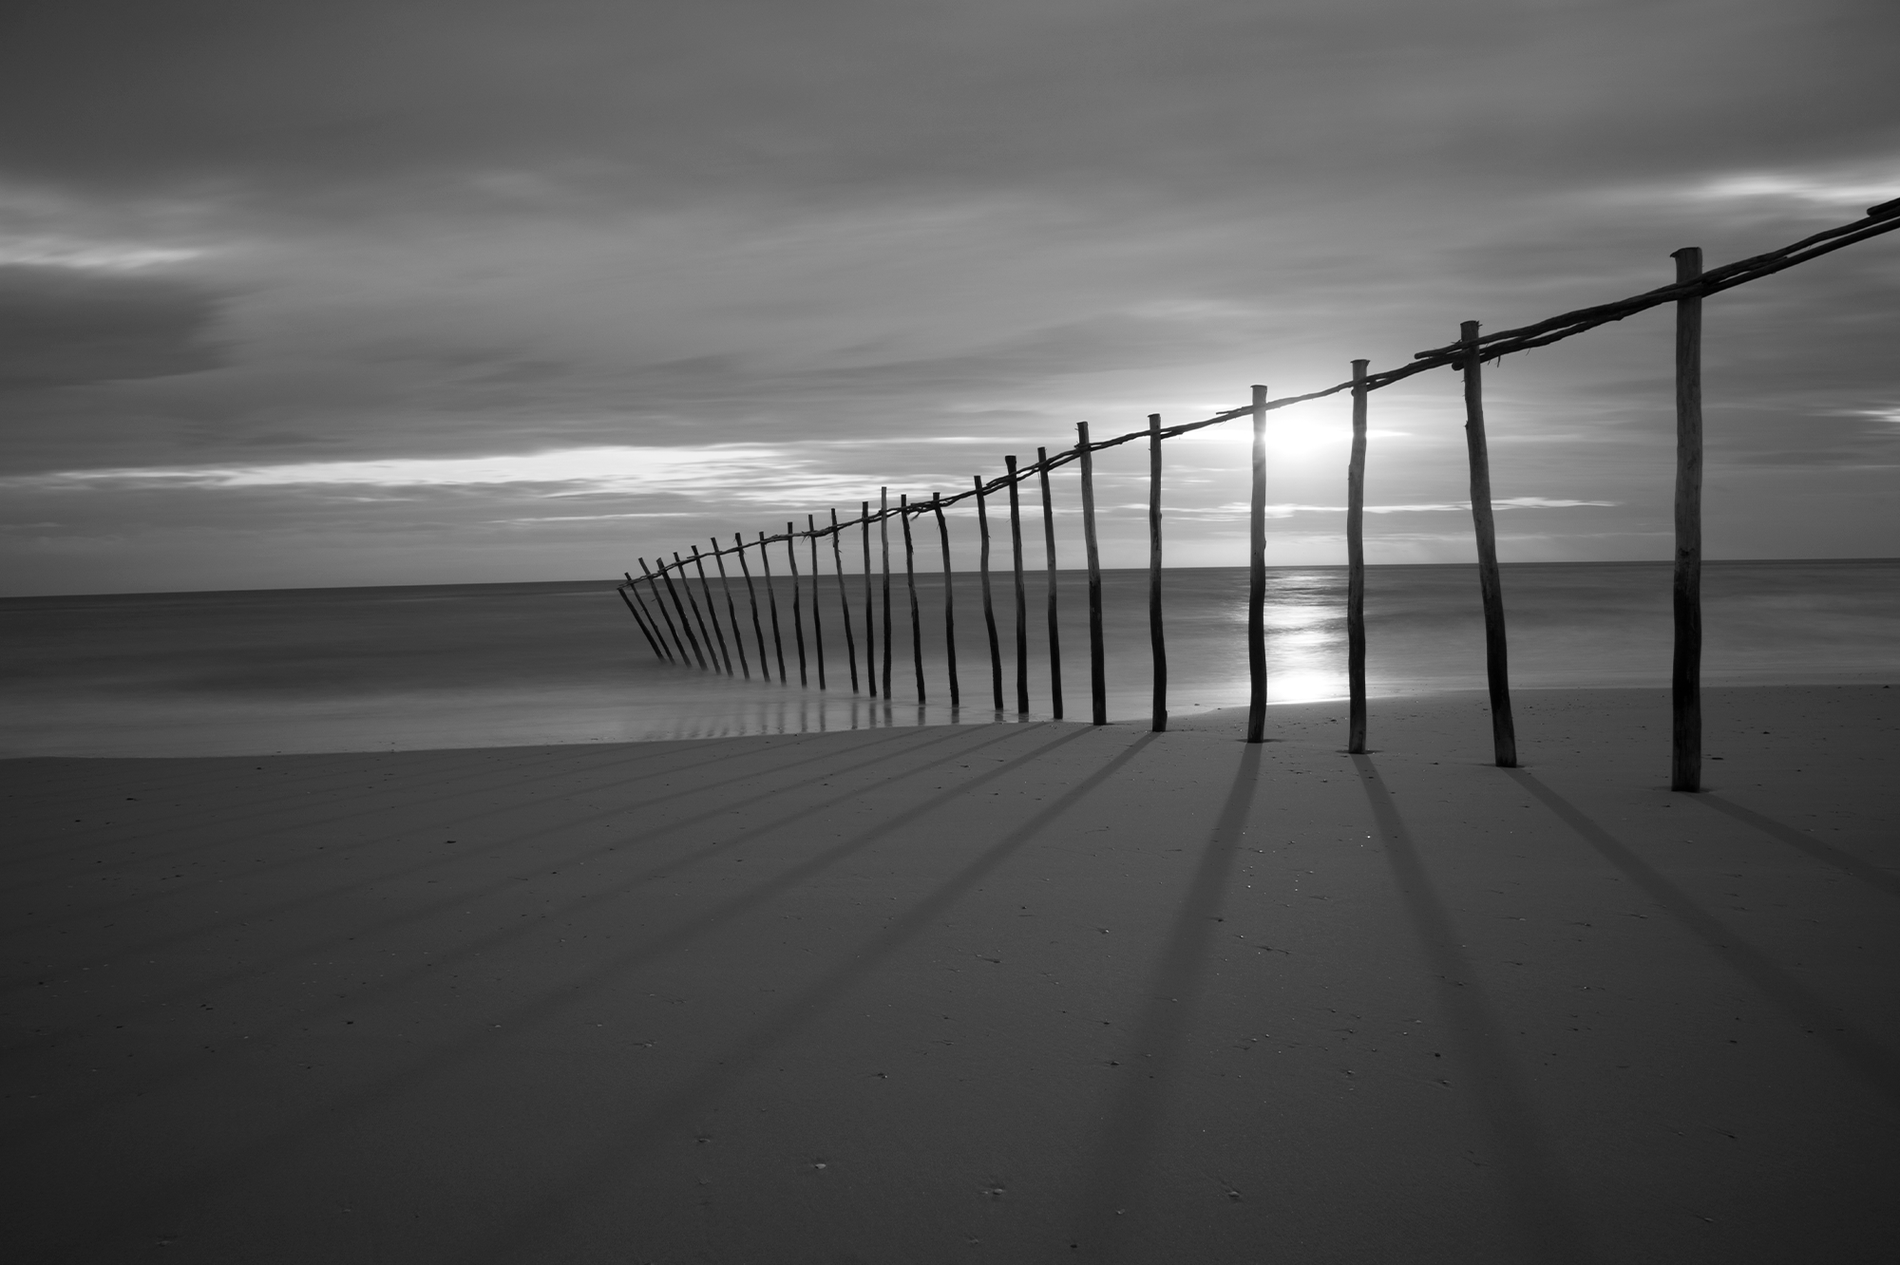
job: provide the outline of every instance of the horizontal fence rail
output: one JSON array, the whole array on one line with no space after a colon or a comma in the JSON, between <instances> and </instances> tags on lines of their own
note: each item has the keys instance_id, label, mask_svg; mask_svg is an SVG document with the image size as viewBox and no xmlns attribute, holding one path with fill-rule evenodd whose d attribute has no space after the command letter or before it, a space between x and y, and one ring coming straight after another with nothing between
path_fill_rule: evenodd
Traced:
<instances>
[{"instance_id":1,"label":"horizontal fence rail","mask_svg":"<svg viewBox=\"0 0 1900 1265\"><path fill-rule=\"evenodd\" d=\"M819 540L829 538L851 691L890 701L893 697L892 518L900 524L916 703L927 700L913 527L924 514L934 518L941 544L948 697L953 708L963 704L957 665L950 537L944 510L973 498L979 534L979 588L986 630L993 711L1005 713L1004 671L991 576L993 495L1006 495L1014 607L1014 711L1031 712L1020 484L1036 479L1044 521L1051 714L1064 714L1056 589L1057 552L1049 474L1077 464L1088 590L1091 720L1107 724L1100 569L1093 484L1092 454L1139 440L1149 443L1150 629L1154 670L1152 729L1166 729L1167 668L1162 597L1162 442L1247 416L1252 421L1248 641L1251 688L1247 740L1264 741L1266 662L1264 646L1264 421L1267 413L1350 391L1353 432L1347 479L1349 751L1366 750L1363 512L1367 403L1370 393L1431 370L1449 368L1461 372L1495 760L1503 768L1517 765L1508 680L1507 638L1492 515L1481 367L1513 353L1544 347L1653 308L1676 305L1676 400L1678 427L1674 612L1672 788L1700 789L1700 505L1701 465L1700 306L1703 299L1900 228L1900 198L1868 208L1865 216L1775 250L1704 271L1696 247L1677 251L1674 283L1619 300L1573 310L1528 325L1485 334L1477 321L1462 322L1458 340L1419 352L1405 365L1373 373L1356 359L1351 378L1320 390L1274 398L1257 385L1248 404L1170 427L1151 414L1146 428L1098 440L1079 422L1077 443L1024 464L1009 455L1000 477L973 476L968 490L918 499L880 489L877 509L864 500L856 518L786 523L785 533L711 542L711 551L638 560L641 578L626 572L621 599L659 661L751 678L747 644L725 559L738 559L761 680L790 684L777 587L772 582L770 548L783 544L790 583L790 617L800 686L811 684L797 541L809 542L809 605L817 687L828 688L822 627ZM859 531L863 564L861 644L856 632L842 548L853 528ZM763 618L746 553L755 548L767 594ZM872 525L878 526L881 622L873 593ZM725 625L704 562L715 564L724 598Z\"/></svg>"}]
</instances>

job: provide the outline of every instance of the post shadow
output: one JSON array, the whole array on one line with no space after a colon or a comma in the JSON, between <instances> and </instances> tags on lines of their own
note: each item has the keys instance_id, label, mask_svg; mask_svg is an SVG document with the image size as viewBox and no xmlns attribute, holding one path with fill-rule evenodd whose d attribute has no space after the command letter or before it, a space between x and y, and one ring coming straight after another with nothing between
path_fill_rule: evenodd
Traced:
<instances>
[{"instance_id":1,"label":"post shadow","mask_svg":"<svg viewBox=\"0 0 1900 1265\"><path fill-rule=\"evenodd\" d=\"M1722 813L1753 828L1821 862L1834 866L1890 896L1900 897L1900 877L1860 859L1845 851L1748 808L1743 807L1706 790L1692 802Z\"/></svg>"}]
</instances>

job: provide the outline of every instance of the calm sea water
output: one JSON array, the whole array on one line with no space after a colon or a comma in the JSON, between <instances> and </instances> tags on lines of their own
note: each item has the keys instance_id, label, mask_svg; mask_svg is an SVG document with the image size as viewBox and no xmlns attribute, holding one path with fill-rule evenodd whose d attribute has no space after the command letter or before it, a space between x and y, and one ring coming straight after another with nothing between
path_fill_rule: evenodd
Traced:
<instances>
[{"instance_id":1,"label":"calm sea water","mask_svg":"<svg viewBox=\"0 0 1900 1265\"><path fill-rule=\"evenodd\" d=\"M893 583L893 701L851 693L835 578L823 580L821 614L828 688L819 691L809 589L801 597L811 688L800 689L789 585L777 588L791 686L761 681L742 588L737 596L755 680L731 679L658 662L607 581L6 599L0 602L0 754L140 755L293 752L665 739L995 719L977 576L954 578L962 710L948 708L941 575L919 578L927 702L917 706L909 607L901 575ZM1705 679L1711 683L1888 683L1900 677L1900 560L1710 563L1705 570ZM1523 688L1667 685L1671 644L1668 564L1507 564L1504 575L1513 682ZM1369 677L1375 695L1482 688L1483 646L1475 572L1470 566L1373 567L1368 573ZM1172 712L1187 713L1246 702L1245 572L1237 568L1170 570L1165 577ZM1269 574L1270 700L1283 703L1338 698L1345 692L1344 568L1278 568ZM1145 571L1107 572L1104 596L1110 718L1146 717L1151 692ZM1089 715L1084 577L1064 571L1059 581L1064 695L1069 718ZM1052 714L1044 578L1026 580L1032 715ZM1006 572L993 578L1007 712L1015 713L1014 590ZM861 579L849 582L857 651L864 652Z\"/></svg>"}]
</instances>

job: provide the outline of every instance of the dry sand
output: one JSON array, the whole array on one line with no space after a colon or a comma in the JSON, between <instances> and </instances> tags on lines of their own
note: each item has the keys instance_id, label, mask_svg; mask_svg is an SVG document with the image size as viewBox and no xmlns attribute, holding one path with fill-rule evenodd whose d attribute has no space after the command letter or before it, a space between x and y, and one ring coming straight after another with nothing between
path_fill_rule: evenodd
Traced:
<instances>
[{"instance_id":1,"label":"dry sand","mask_svg":"<svg viewBox=\"0 0 1900 1265\"><path fill-rule=\"evenodd\" d=\"M1159 737L1129 725L1011 724L629 745L253 758L6 761L4 1138L8 1260L42 1262L867 1262L1887 1262L1900 1253L1900 919L1900 692L1876 687L1711 689L1707 795L1666 792L1667 698L1651 690L1520 694L1522 772L1489 768L1483 700L1459 695L1377 704L1371 757L1343 756L1339 705L1272 709L1272 743L1245 747L1234 716L1198 717Z\"/></svg>"}]
</instances>

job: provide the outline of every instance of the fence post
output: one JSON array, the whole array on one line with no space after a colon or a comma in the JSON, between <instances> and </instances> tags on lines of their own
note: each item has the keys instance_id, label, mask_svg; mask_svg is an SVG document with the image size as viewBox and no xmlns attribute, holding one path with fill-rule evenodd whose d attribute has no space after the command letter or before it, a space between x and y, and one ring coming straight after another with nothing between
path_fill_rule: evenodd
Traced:
<instances>
[{"instance_id":1,"label":"fence post","mask_svg":"<svg viewBox=\"0 0 1900 1265\"><path fill-rule=\"evenodd\" d=\"M1004 709L1003 691L999 641L994 613L990 569L991 542L987 516L985 491L982 477L973 475L977 507L980 535L979 569L980 573L982 602L987 634L991 669L994 710L1000 714Z\"/></svg>"},{"instance_id":2,"label":"fence post","mask_svg":"<svg viewBox=\"0 0 1900 1265\"><path fill-rule=\"evenodd\" d=\"M852 620L848 599L846 574L842 560L842 529L838 521L836 509L829 510L835 569L838 581L842 620L846 642L851 687L854 694L860 690Z\"/></svg>"},{"instance_id":3,"label":"fence post","mask_svg":"<svg viewBox=\"0 0 1900 1265\"><path fill-rule=\"evenodd\" d=\"M888 702L892 696L893 639L892 624L888 488L880 488L879 526L881 554L882 632L883 640L881 673L882 683L882 697Z\"/></svg>"},{"instance_id":4,"label":"fence post","mask_svg":"<svg viewBox=\"0 0 1900 1265\"><path fill-rule=\"evenodd\" d=\"M729 621L734 630L733 644L738 656L744 679L750 680L750 672L744 644L742 629L737 613L728 574L724 565L722 552L716 537L711 537L712 553L720 576L728 607Z\"/></svg>"},{"instance_id":5,"label":"fence post","mask_svg":"<svg viewBox=\"0 0 1900 1265\"><path fill-rule=\"evenodd\" d=\"M625 586L616 585L616 589L643 635L658 658L663 664L668 658L661 652L659 644L649 630L643 617L635 606Z\"/></svg>"},{"instance_id":6,"label":"fence post","mask_svg":"<svg viewBox=\"0 0 1900 1265\"><path fill-rule=\"evenodd\" d=\"M1161 500L1162 478L1162 453L1161 416L1152 413L1149 417L1150 497L1149 513L1150 545L1149 582L1149 621L1151 640L1153 689L1151 723L1151 732L1165 732L1167 727L1167 663L1164 633L1162 590L1163 542Z\"/></svg>"},{"instance_id":7,"label":"fence post","mask_svg":"<svg viewBox=\"0 0 1900 1265\"><path fill-rule=\"evenodd\" d=\"M822 634L820 572L817 529L814 515L807 514L810 559L814 649L819 689L827 689L827 679Z\"/></svg>"},{"instance_id":8,"label":"fence post","mask_svg":"<svg viewBox=\"0 0 1900 1265\"><path fill-rule=\"evenodd\" d=\"M878 695L878 682L875 658L875 611L870 533L871 516L869 502L864 500L861 504L861 533L863 564L865 671L867 682L867 695L874 700Z\"/></svg>"},{"instance_id":9,"label":"fence post","mask_svg":"<svg viewBox=\"0 0 1900 1265\"><path fill-rule=\"evenodd\" d=\"M801 595L795 545L795 522L788 521L786 538L797 655L800 668L800 687L808 687L809 683L806 650L803 628Z\"/></svg>"},{"instance_id":10,"label":"fence post","mask_svg":"<svg viewBox=\"0 0 1900 1265\"><path fill-rule=\"evenodd\" d=\"M1053 720L1063 720L1064 714L1058 617L1058 575L1056 543L1047 449L1039 447L1037 451L1037 466L1042 504L1047 565L1047 620L1049 640L1049 670Z\"/></svg>"},{"instance_id":11,"label":"fence post","mask_svg":"<svg viewBox=\"0 0 1900 1265\"><path fill-rule=\"evenodd\" d=\"M667 594L679 616L679 627L695 659L702 670L707 669L707 661L693 632L692 626L688 619L685 606L681 601L664 559L655 559L658 564L658 575L666 590Z\"/></svg>"},{"instance_id":12,"label":"fence post","mask_svg":"<svg viewBox=\"0 0 1900 1265\"><path fill-rule=\"evenodd\" d=\"M1090 666L1092 721L1094 725L1106 725L1105 657L1100 569L1092 472L1092 453L1088 423L1079 421L1077 428L1086 565L1090 642Z\"/></svg>"},{"instance_id":13,"label":"fence post","mask_svg":"<svg viewBox=\"0 0 1900 1265\"><path fill-rule=\"evenodd\" d=\"M1698 295L1678 300L1675 348L1676 370L1677 457L1675 496L1675 550L1673 583L1674 637L1672 672L1672 791L1692 792L1700 791L1701 739L1700 674L1702 635L1700 592L1701 564L1701 493L1703 458L1701 368L1702 298ZM1674 251L1677 283L1691 282L1702 274L1702 252L1697 246Z\"/></svg>"},{"instance_id":14,"label":"fence post","mask_svg":"<svg viewBox=\"0 0 1900 1265\"><path fill-rule=\"evenodd\" d=\"M1015 456L1005 456L1008 479L1008 492L1012 548L1014 593L1017 715L1027 715L1029 708L1027 654L1026 611L1017 460Z\"/></svg>"},{"instance_id":15,"label":"fence post","mask_svg":"<svg viewBox=\"0 0 1900 1265\"><path fill-rule=\"evenodd\" d=\"M1363 538L1364 486L1367 433L1368 391L1364 383L1369 362L1366 358L1352 360L1352 437L1348 474L1347 541L1349 576L1347 609L1349 700L1348 753L1366 753L1367 713L1365 668L1366 646L1364 615L1365 568Z\"/></svg>"},{"instance_id":16,"label":"fence post","mask_svg":"<svg viewBox=\"0 0 1900 1265\"><path fill-rule=\"evenodd\" d=\"M912 635L915 684L918 704L926 702L925 682L921 644L921 618L915 579L913 535L907 494L901 494L899 512L905 552L905 575Z\"/></svg>"},{"instance_id":17,"label":"fence post","mask_svg":"<svg viewBox=\"0 0 1900 1265\"><path fill-rule=\"evenodd\" d=\"M1478 344L1479 322L1462 322L1460 341L1468 346L1462 362L1472 509L1477 550L1486 639L1486 662L1496 766L1506 768L1518 767L1509 685L1506 632L1496 545L1482 398L1481 353Z\"/></svg>"},{"instance_id":18,"label":"fence post","mask_svg":"<svg viewBox=\"0 0 1900 1265\"><path fill-rule=\"evenodd\" d=\"M721 626L719 622L711 588L705 571L701 554L697 547L692 546L692 558L706 601L706 613L714 633L725 673L729 676L733 674L730 652Z\"/></svg>"},{"instance_id":19,"label":"fence post","mask_svg":"<svg viewBox=\"0 0 1900 1265\"><path fill-rule=\"evenodd\" d=\"M667 608L665 595L661 591L659 581L648 567L644 558L637 558L638 562L642 567L644 577L647 581L654 598L654 606L660 611L669 635L678 652L678 661L681 666L689 666L690 656L684 640L680 635Z\"/></svg>"},{"instance_id":20,"label":"fence post","mask_svg":"<svg viewBox=\"0 0 1900 1265\"><path fill-rule=\"evenodd\" d=\"M942 553L944 581L944 620L948 683L951 706L954 712L960 705L960 690L957 666L955 632L951 551L946 519L943 513L941 493L933 493L931 506L939 531Z\"/></svg>"},{"instance_id":21,"label":"fence post","mask_svg":"<svg viewBox=\"0 0 1900 1265\"><path fill-rule=\"evenodd\" d=\"M1248 620L1247 637L1250 678L1250 699L1246 741L1255 744L1263 742L1268 689L1264 620L1265 594L1265 425L1267 387L1255 384L1252 388L1252 417Z\"/></svg>"},{"instance_id":22,"label":"fence post","mask_svg":"<svg viewBox=\"0 0 1900 1265\"><path fill-rule=\"evenodd\" d=\"M708 630L697 599L690 586L690 579L685 570L685 563L676 550L673 554L674 563L680 578L680 586L684 591L694 619L699 631L699 638L704 647L709 670L717 672L720 666L712 638Z\"/></svg>"},{"instance_id":23,"label":"fence post","mask_svg":"<svg viewBox=\"0 0 1900 1265\"><path fill-rule=\"evenodd\" d=\"M734 532L736 552L748 595L751 619L755 632L763 679L769 682L772 678L755 590L745 553L746 546L741 533Z\"/></svg>"},{"instance_id":24,"label":"fence post","mask_svg":"<svg viewBox=\"0 0 1900 1265\"><path fill-rule=\"evenodd\" d=\"M757 534L761 552L762 576L767 591L771 625L773 632L773 642L780 683L789 684L782 641L781 626L775 586L770 568L768 543L764 532L760 530Z\"/></svg>"},{"instance_id":25,"label":"fence post","mask_svg":"<svg viewBox=\"0 0 1900 1265\"><path fill-rule=\"evenodd\" d=\"M660 625L658 620L653 619L651 612L647 608L634 580L630 573L622 571L628 582L627 590L631 595L637 610L644 614L646 620L653 630L655 637L666 660L670 662L676 661L672 648L668 646L664 637L659 634Z\"/></svg>"}]
</instances>

